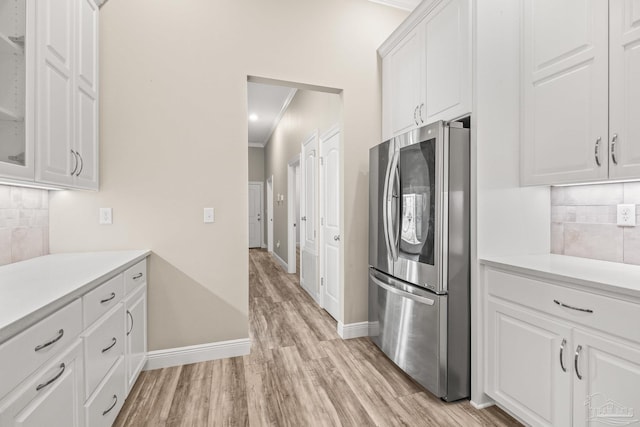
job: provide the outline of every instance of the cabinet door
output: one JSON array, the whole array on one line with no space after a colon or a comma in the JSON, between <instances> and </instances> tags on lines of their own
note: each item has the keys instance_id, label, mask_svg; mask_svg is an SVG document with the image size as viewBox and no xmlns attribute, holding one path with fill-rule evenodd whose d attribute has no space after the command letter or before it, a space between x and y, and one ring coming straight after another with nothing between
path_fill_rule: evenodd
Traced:
<instances>
[{"instance_id":1,"label":"cabinet door","mask_svg":"<svg viewBox=\"0 0 640 427\"><path fill-rule=\"evenodd\" d=\"M386 138L401 134L417 127L422 124L418 116L420 107L424 108L424 47L425 43L424 36L424 24L420 24L405 37L383 60L383 104L385 108L383 115L388 119L388 129L382 131Z\"/></svg>"},{"instance_id":2,"label":"cabinet door","mask_svg":"<svg viewBox=\"0 0 640 427\"><path fill-rule=\"evenodd\" d=\"M487 348L485 357L488 365L486 390L489 395L527 423L534 425L549 426L565 426L571 423L570 399L571 393L571 331L569 327L546 316L522 309L518 306L490 298L487 313Z\"/></svg>"},{"instance_id":3,"label":"cabinet door","mask_svg":"<svg viewBox=\"0 0 640 427\"><path fill-rule=\"evenodd\" d=\"M36 93L37 112L36 117L36 180L45 183L68 185L72 183L73 179L71 172L77 164L77 158L72 151L73 133L73 40L74 8L72 0L43 0L37 2L37 36L36 71L37 76Z\"/></svg>"},{"instance_id":4,"label":"cabinet door","mask_svg":"<svg viewBox=\"0 0 640 427\"><path fill-rule=\"evenodd\" d=\"M640 38L640 0L616 0L610 2L610 132L609 138L610 144L610 178L640 178L640 106Z\"/></svg>"},{"instance_id":5,"label":"cabinet door","mask_svg":"<svg viewBox=\"0 0 640 427\"><path fill-rule=\"evenodd\" d=\"M131 390L136 380L146 361L147 343L147 337L146 333L147 329L146 290L146 284L128 297L125 303L127 320L126 321L127 329L125 354L127 386L127 393Z\"/></svg>"},{"instance_id":6,"label":"cabinet door","mask_svg":"<svg viewBox=\"0 0 640 427\"><path fill-rule=\"evenodd\" d=\"M425 123L431 123L438 120L451 120L465 115L471 112L471 79L470 56L471 50L469 0L448 0L442 2L426 19L426 77L426 100L424 108L419 109L419 119Z\"/></svg>"},{"instance_id":7,"label":"cabinet door","mask_svg":"<svg viewBox=\"0 0 640 427\"><path fill-rule=\"evenodd\" d=\"M77 4L76 51L74 91L76 110L75 133L75 146L80 163L75 175L75 187L90 189L98 189L98 64L98 8L93 0L78 0Z\"/></svg>"},{"instance_id":8,"label":"cabinet door","mask_svg":"<svg viewBox=\"0 0 640 427\"><path fill-rule=\"evenodd\" d=\"M524 0L523 64L523 115L521 144L522 162L522 183L526 185L567 183L606 179L608 175L607 145L608 127L608 2L599 0Z\"/></svg>"},{"instance_id":9,"label":"cabinet door","mask_svg":"<svg viewBox=\"0 0 640 427\"><path fill-rule=\"evenodd\" d=\"M4 427L27 427L58 426L79 427L84 426L84 418L82 414L82 406L84 399L82 383L83 363L82 349L79 339L69 350L45 367L19 387L0 403L0 424Z\"/></svg>"},{"instance_id":10,"label":"cabinet door","mask_svg":"<svg viewBox=\"0 0 640 427\"><path fill-rule=\"evenodd\" d=\"M640 421L640 347L635 347L612 340L603 338L581 330L574 330L574 347L572 353L572 359L575 363L573 416L573 426L602 425L627 425Z\"/></svg>"}]
</instances>

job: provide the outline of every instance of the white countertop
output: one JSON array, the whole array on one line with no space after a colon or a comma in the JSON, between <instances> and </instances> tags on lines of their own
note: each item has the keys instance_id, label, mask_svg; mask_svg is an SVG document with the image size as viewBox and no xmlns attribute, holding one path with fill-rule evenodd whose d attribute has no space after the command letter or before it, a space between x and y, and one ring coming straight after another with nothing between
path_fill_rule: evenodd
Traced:
<instances>
[{"instance_id":1,"label":"white countertop","mask_svg":"<svg viewBox=\"0 0 640 427\"><path fill-rule=\"evenodd\" d=\"M484 264L539 277L544 279L557 280L608 292L629 296L640 299L640 266L589 259L553 254L542 254L540 255L506 256L496 257L485 257L479 261Z\"/></svg>"},{"instance_id":2,"label":"white countertop","mask_svg":"<svg viewBox=\"0 0 640 427\"><path fill-rule=\"evenodd\" d=\"M0 267L0 344L96 287L103 282L130 267L150 254L149 250L139 250L135 251L125 251L70 253L48 255Z\"/></svg>"}]
</instances>

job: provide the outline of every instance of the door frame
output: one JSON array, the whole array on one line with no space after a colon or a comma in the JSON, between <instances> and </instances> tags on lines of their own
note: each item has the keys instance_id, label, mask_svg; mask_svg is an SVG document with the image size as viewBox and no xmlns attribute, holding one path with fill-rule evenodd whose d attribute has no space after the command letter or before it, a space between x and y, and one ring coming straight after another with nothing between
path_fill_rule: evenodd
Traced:
<instances>
[{"instance_id":1,"label":"door frame","mask_svg":"<svg viewBox=\"0 0 640 427\"><path fill-rule=\"evenodd\" d=\"M267 194L267 225L267 249L269 253L273 252L274 241L273 230L274 201L273 196L273 174L266 180Z\"/></svg>"},{"instance_id":2,"label":"door frame","mask_svg":"<svg viewBox=\"0 0 640 427\"><path fill-rule=\"evenodd\" d=\"M260 189L260 213L261 217L260 226L260 248L264 248L265 241L264 236L264 220L265 216L264 207L264 183L260 181L249 181L247 185L259 185Z\"/></svg>"},{"instance_id":3,"label":"door frame","mask_svg":"<svg viewBox=\"0 0 640 427\"><path fill-rule=\"evenodd\" d=\"M339 196L341 204L339 208L340 212L339 216L340 224L339 228L340 242L340 262L338 274L339 279L338 288L338 304L340 311L337 321L342 321L344 279L343 268L344 261L343 222L343 205L344 183L342 175L343 169L343 161L342 138L340 126L336 124L320 135L318 141L318 146L319 158L322 159L322 153L323 143L338 133L339 135L340 171L341 175L339 184L340 192ZM320 219L319 224L318 255L318 277L322 280L325 276L325 260L323 255L324 233L325 224L324 226L323 214L325 206L324 191L324 173L323 160L320 160L318 175L318 215ZM324 299L325 291L325 286L323 283L319 288L319 303L321 308L325 308L325 303Z\"/></svg>"},{"instance_id":4,"label":"door frame","mask_svg":"<svg viewBox=\"0 0 640 427\"><path fill-rule=\"evenodd\" d=\"M288 215L287 219L288 241L288 253L287 257L288 269L288 274L295 274L297 268L296 251L297 247L296 242L296 227L300 227L300 224L295 224L296 206L296 179L295 168L300 166L300 152L288 161L287 174L287 192L288 204L287 211Z\"/></svg>"}]
</instances>

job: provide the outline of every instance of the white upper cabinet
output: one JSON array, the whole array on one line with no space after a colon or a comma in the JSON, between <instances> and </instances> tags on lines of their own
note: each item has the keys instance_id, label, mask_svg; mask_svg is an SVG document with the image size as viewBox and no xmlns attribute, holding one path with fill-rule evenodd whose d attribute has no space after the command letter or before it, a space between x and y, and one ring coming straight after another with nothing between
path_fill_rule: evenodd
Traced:
<instances>
[{"instance_id":1,"label":"white upper cabinet","mask_svg":"<svg viewBox=\"0 0 640 427\"><path fill-rule=\"evenodd\" d=\"M609 114L610 170L609 174L611 178L619 179L640 177L640 24L640 0L616 0L610 2L609 18L610 22L610 105Z\"/></svg>"},{"instance_id":2,"label":"white upper cabinet","mask_svg":"<svg viewBox=\"0 0 640 427\"><path fill-rule=\"evenodd\" d=\"M471 112L471 69L470 65L471 45L471 28L469 0L437 0L429 2L423 2L379 49L382 60L382 136L384 140L438 120L450 120L464 116Z\"/></svg>"},{"instance_id":3,"label":"white upper cabinet","mask_svg":"<svg viewBox=\"0 0 640 427\"><path fill-rule=\"evenodd\" d=\"M523 54L522 157L522 185L576 183L627 178L640 178L640 123L634 118L640 115L640 83L637 77L640 73L640 0L613 0L609 2L600 0L526 0L524 7Z\"/></svg>"}]
</instances>

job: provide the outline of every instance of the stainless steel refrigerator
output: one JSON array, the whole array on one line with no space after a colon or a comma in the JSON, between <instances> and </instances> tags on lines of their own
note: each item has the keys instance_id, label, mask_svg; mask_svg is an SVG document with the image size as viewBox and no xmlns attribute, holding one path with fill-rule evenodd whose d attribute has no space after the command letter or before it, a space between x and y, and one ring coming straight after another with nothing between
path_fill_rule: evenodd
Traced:
<instances>
[{"instance_id":1,"label":"stainless steel refrigerator","mask_svg":"<svg viewBox=\"0 0 640 427\"><path fill-rule=\"evenodd\" d=\"M437 122L384 142L370 150L369 268L369 317L371 339L387 356L416 381L435 395L449 402L470 396L470 307L469 292L470 282L469 259L470 226L469 221L470 133L460 122Z\"/></svg>"}]
</instances>

